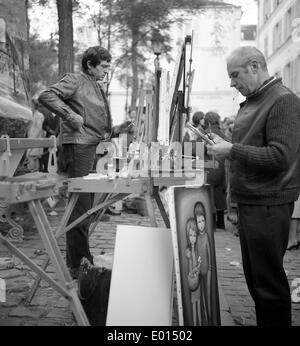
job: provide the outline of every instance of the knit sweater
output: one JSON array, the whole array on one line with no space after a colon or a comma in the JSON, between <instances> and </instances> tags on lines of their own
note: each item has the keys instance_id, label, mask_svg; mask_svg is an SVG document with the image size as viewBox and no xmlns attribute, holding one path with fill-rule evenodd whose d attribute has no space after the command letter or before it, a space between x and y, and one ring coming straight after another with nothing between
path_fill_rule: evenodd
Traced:
<instances>
[{"instance_id":1,"label":"knit sweater","mask_svg":"<svg viewBox=\"0 0 300 346\"><path fill-rule=\"evenodd\" d=\"M300 99L281 83L281 79L274 79L246 99L241 105L233 131L232 141L233 145L230 155L231 165L231 191L233 200L239 203L258 205L278 205L295 201L298 196L300 188Z\"/></svg>"}]
</instances>

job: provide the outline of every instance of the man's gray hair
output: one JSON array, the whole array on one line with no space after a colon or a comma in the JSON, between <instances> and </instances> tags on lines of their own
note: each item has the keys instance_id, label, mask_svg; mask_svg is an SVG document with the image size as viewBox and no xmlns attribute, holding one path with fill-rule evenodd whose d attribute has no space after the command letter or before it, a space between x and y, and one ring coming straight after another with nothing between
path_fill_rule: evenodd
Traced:
<instances>
[{"instance_id":1,"label":"man's gray hair","mask_svg":"<svg viewBox=\"0 0 300 346\"><path fill-rule=\"evenodd\" d=\"M262 70L267 71L267 65L266 60L264 55L260 50L255 47L251 46L244 46L236 49L231 52L227 59L227 64L231 63L233 61L237 62L240 66L245 67L249 63L253 61L255 61L259 63L262 69Z\"/></svg>"}]
</instances>

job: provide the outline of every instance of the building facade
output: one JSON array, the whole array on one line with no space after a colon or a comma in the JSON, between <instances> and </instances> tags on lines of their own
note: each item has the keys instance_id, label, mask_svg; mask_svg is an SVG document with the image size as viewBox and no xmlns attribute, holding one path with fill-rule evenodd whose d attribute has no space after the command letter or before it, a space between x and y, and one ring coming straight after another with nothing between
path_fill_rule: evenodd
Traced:
<instances>
[{"instance_id":1,"label":"building facade","mask_svg":"<svg viewBox=\"0 0 300 346\"><path fill-rule=\"evenodd\" d=\"M192 67L195 71L192 87L191 98L192 112L199 110L206 112L212 110L218 112L222 118L236 114L239 107L239 97L238 93L235 89L230 87L230 81L228 77L226 63L226 58L231 51L241 45L241 28L240 21L242 13L241 7L221 2L210 5L208 4L202 8L193 12L187 11L184 15L184 21L179 21L173 25L171 36L173 40L172 46L176 47L173 54L174 57L178 48L178 44L183 40L186 35L193 35L193 55ZM173 15L179 17L183 10L175 10ZM172 71L172 66L168 66L166 69Z\"/></svg>"},{"instance_id":2,"label":"building facade","mask_svg":"<svg viewBox=\"0 0 300 346\"><path fill-rule=\"evenodd\" d=\"M258 0L258 21L257 44L259 49L264 52L268 63L270 74L282 77L284 83L300 97L300 0Z\"/></svg>"}]
</instances>

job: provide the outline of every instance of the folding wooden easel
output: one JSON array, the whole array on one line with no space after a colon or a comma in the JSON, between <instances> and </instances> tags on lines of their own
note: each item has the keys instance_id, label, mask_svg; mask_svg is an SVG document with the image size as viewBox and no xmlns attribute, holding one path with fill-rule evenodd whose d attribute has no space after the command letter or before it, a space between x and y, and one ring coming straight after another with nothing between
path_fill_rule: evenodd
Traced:
<instances>
[{"instance_id":1,"label":"folding wooden easel","mask_svg":"<svg viewBox=\"0 0 300 346\"><path fill-rule=\"evenodd\" d=\"M51 173L26 174L21 176L13 177L14 171L18 164L25 150L29 148L40 147L50 147L50 155L49 162L53 162L52 159L55 154L56 146L55 137L48 139L22 139L15 138L11 139L7 136L0 138L1 167L0 165L0 189L1 201L6 205L22 203L27 203L28 207L48 254L49 258L53 265L57 277L56 281L18 248L9 237L0 234L0 242L19 258L38 275L46 281L58 292L67 299L74 314L78 325L89 325L89 322L83 309L77 293L75 282L71 277L61 253L51 227L40 200L50 197L58 195L59 189L63 186L64 182L63 178L55 174L55 167L50 168ZM54 158L54 166L56 166L56 161Z\"/></svg>"}]
</instances>

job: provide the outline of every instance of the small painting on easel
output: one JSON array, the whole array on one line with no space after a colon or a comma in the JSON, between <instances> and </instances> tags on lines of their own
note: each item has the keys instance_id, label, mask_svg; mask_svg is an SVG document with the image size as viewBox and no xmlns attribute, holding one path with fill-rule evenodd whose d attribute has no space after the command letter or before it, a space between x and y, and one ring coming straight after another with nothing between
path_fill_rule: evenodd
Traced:
<instances>
[{"instance_id":1,"label":"small painting on easel","mask_svg":"<svg viewBox=\"0 0 300 346\"><path fill-rule=\"evenodd\" d=\"M197 188L179 187L171 188L169 196L169 208L175 264L178 301L179 321L182 325L189 326L215 326L220 325L220 313L215 250L213 218L212 213L211 194L209 186L204 186Z\"/></svg>"}]
</instances>

